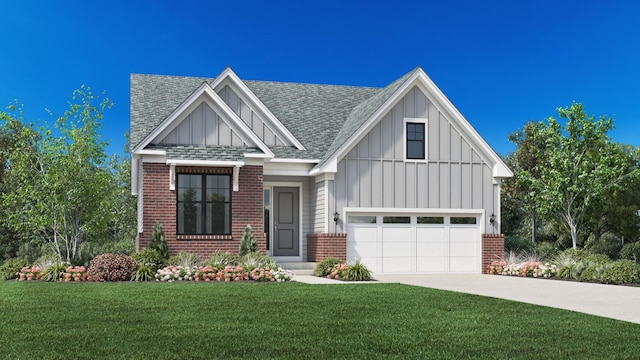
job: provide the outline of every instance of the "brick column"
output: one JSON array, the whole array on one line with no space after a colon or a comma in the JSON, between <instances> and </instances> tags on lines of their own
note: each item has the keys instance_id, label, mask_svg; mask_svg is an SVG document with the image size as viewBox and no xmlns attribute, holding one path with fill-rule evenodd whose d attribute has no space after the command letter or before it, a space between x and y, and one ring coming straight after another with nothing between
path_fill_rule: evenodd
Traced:
<instances>
[{"instance_id":1,"label":"brick column","mask_svg":"<svg viewBox=\"0 0 640 360\"><path fill-rule=\"evenodd\" d=\"M489 270L491 262L497 260L502 259L504 255L504 234L482 234L482 274L489 274Z\"/></svg>"},{"instance_id":2,"label":"brick column","mask_svg":"<svg viewBox=\"0 0 640 360\"><path fill-rule=\"evenodd\" d=\"M313 234L307 234L307 261L312 262L318 262L330 256L335 257L346 262L346 233L315 233Z\"/></svg>"}]
</instances>

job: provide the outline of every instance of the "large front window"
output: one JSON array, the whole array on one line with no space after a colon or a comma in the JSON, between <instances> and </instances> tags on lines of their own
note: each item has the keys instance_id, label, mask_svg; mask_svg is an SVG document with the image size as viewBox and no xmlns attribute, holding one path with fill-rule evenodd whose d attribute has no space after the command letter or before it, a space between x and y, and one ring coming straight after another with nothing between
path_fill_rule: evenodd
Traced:
<instances>
[{"instance_id":1,"label":"large front window","mask_svg":"<svg viewBox=\"0 0 640 360\"><path fill-rule=\"evenodd\" d=\"M178 174L177 187L178 191L177 208L177 220L178 234L227 235L231 233L231 175L182 174Z\"/></svg>"}]
</instances>

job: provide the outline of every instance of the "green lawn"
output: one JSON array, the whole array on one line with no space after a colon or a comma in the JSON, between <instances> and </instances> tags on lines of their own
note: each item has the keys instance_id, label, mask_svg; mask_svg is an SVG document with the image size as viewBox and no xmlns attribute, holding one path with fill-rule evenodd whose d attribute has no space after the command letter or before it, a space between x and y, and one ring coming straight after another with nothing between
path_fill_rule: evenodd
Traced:
<instances>
[{"instance_id":1,"label":"green lawn","mask_svg":"<svg viewBox=\"0 0 640 360\"><path fill-rule=\"evenodd\" d=\"M366 358L464 359L468 358L523 359L619 358L637 359L640 353L640 325L566 311L471 295L393 284L343 285L309 285L298 283L258 283L224 284L202 283L124 283L112 284L82 283L78 284L0 281L0 357L10 359L87 359L99 358L136 359L287 358L291 359Z\"/></svg>"}]
</instances>

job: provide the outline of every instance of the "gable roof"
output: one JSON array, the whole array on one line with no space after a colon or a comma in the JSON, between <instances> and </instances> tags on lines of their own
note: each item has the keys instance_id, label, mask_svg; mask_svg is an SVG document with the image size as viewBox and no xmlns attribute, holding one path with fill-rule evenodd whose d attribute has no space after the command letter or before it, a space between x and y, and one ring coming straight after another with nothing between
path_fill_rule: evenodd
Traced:
<instances>
[{"instance_id":1,"label":"gable roof","mask_svg":"<svg viewBox=\"0 0 640 360\"><path fill-rule=\"evenodd\" d=\"M223 76L231 79L249 100L254 101L273 122L284 126L285 131L296 146L265 146L248 127L242 127L263 152L278 159L295 159L318 162L311 173L334 172L335 163L359 138L363 133L379 120L382 114L390 109L394 102L413 86L418 86L435 99L438 105L469 134L475 145L494 165L494 177L511 177L512 173L498 156L422 70L419 66L384 88L241 80L228 67L218 78L181 77L131 74L131 139L132 149L148 147L149 136L172 116L176 118L176 110L185 107L185 103L204 87L207 94L218 102L219 97L211 87L221 82ZM174 155L183 154L173 151ZM231 110L224 104L225 110Z\"/></svg>"}]
</instances>

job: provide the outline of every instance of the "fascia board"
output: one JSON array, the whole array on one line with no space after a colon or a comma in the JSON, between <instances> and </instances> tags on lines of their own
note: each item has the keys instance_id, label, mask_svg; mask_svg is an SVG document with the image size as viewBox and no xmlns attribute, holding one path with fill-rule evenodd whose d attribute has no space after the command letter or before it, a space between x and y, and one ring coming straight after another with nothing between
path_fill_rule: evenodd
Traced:
<instances>
[{"instance_id":1,"label":"fascia board","mask_svg":"<svg viewBox=\"0 0 640 360\"><path fill-rule=\"evenodd\" d=\"M259 99L233 71L231 68L226 68L215 80L211 85L211 88L215 89L227 79L241 91L243 95L247 97L255 106L258 110L263 113L274 126L299 150L306 150L304 147L263 103Z\"/></svg>"},{"instance_id":2,"label":"fascia board","mask_svg":"<svg viewBox=\"0 0 640 360\"><path fill-rule=\"evenodd\" d=\"M227 161L205 160L189 160L171 159L167 159L166 162L167 165L186 166L192 166L215 167L239 167L244 166L244 161Z\"/></svg>"}]
</instances>

